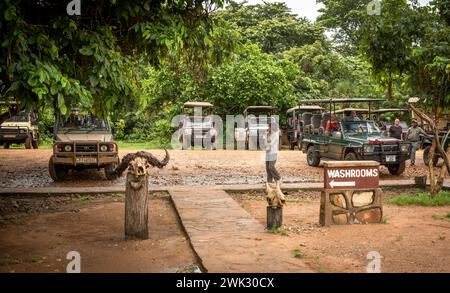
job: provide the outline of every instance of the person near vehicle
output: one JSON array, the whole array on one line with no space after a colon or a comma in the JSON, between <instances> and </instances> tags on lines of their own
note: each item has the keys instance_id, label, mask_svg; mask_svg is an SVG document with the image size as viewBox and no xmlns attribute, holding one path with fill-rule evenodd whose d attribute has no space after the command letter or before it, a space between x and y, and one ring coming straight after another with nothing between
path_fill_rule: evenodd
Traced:
<instances>
[{"instance_id":1,"label":"person near vehicle","mask_svg":"<svg viewBox=\"0 0 450 293\"><path fill-rule=\"evenodd\" d=\"M395 119L394 125L392 125L389 129L389 136L400 140L402 139L402 128L400 125L400 121L399 119Z\"/></svg>"},{"instance_id":2,"label":"person near vehicle","mask_svg":"<svg viewBox=\"0 0 450 293\"><path fill-rule=\"evenodd\" d=\"M274 180L278 184L280 184L281 177L278 171L276 170L275 165L277 160L279 141L279 125L275 122L271 122L267 130L265 138L265 156L266 164L267 182L271 184Z\"/></svg>"},{"instance_id":3,"label":"person near vehicle","mask_svg":"<svg viewBox=\"0 0 450 293\"><path fill-rule=\"evenodd\" d=\"M352 110L349 117L347 117L346 121L360 121L360 118L357 116L356 111L353 110L353 112Z\"/></svg>"},{"instance_id":4,"label":"person near vehicle","mask_svg":"<svg viewBox=\"0 0 450 293\"><path fill-rule=\"evenodd\" d=\"M413 119L412 121L412 125L408 130L406 137L406 140L410 142L411 144L411 155L410 153L411 166L415 166L415 162L416 152L419 146L420 136L421 135L426 135L425 131L420 127L419 128L417 120Z\"/></svg>"},{"instance_id":5,"label":"person near vehicle","mask_svg":"<svg viewBox=\"0 0 450 293\"><path fill-rule=\"evenodd\" d=\"M339 126L336 119L336 115L332 114L334 115L331 115L330 120L328 120L326 126L325 131L328 131L330 134L331 136L332 132L334 132L339 130Z\"/></svg>"}]
</instances>

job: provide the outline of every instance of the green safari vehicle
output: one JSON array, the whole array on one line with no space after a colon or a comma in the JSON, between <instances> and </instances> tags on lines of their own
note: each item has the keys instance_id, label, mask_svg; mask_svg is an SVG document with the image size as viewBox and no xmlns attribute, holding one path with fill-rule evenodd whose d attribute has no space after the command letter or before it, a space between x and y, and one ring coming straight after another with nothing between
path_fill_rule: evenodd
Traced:
<instances>
[{"instance_id":1,"label":"green safari vehicle","mask_svg":"<svg viewBox=\"0 0 450 293\"><path fill-rule=\"evenodd\" d=\"M410 143L386 136L384 132L378 127L375 121L362 119L359 117L346 117L342 120L337 114L333 130L327 130L326 126L331 119L332 114L336 109L336 104L363 103L369 103L368 113L370 118L370 103L383 101L379 99L333 99L319 100L301 100L300 103L311 103L323 105L328 104L330 108L330 112L326 113L321 116L317 115L313 115L310 125L304 128L303 139L301 143L301 148L303 152L307 154L307 163L311 166L319 166L321 159L332 160L371 160L379 162L382 165L386 166L392 175L399 175L403 173L405 169L405 161L409 159L411 147Z\"/></svg>"}]
</instances>

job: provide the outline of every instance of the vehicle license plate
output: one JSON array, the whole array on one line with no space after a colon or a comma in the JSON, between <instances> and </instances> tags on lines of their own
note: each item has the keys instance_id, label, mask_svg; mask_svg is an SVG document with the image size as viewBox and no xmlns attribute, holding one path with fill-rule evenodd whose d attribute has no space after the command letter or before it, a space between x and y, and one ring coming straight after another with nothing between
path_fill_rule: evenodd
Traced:
<instances>
[{"instance_id":1,"label":"vehicle license plate","mask_svg":"<svg viewBox=\"0 0 450 293\"><path fill-rule=\"evenodd\" d=\"M97 163L97 158L93 157L77 157L76 160L77 163Z\"/></svg>"},{"instance_id":2,"label":"vehicle license plate","mask_svg":"<svg viewBox=\"0 0 450 293\"><path fill-rule=\"evenodd\" d=\"M396 156L394 155L387 155L386 158L386 162L395 162L396 160Z\"/></svg>"}]
</instances>

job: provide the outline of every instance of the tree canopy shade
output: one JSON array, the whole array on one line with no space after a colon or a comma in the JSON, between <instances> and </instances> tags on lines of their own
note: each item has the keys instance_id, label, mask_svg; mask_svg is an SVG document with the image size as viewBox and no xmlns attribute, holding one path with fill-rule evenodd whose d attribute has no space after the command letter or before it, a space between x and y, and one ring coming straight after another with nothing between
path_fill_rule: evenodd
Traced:
<instances>
[{"instance_id":1,"label":"tree canopy shade","mask_svg":"<svg viewBox=\"0 0 450 293\"><path fill-rule=\"evenodd\" d=\"M223 19L236 25L245 40L258 44L264 53L279 53L294 47L300 47L306 44L311 44L317 41L325 41L323 27L313 24L305 18L300 18L292 14L286 3L279 2L273 3L267 3L252 5L246 5L246 2L238 3L234 1L230 1L227 9L219 11L218 14Z\"/></svg>"},{"instance_id":2,"label":"tree canopy shade","mask_svg":"<svg viewBox=\"0 0 450 293\"><path fill-rule=\"evenodd\" d=\"M126 104L130 100L139 100L140 95L138 90L140 66L150 63L157 64L162 57L178 55L185 57L188 62L202 62L203 58L214 45L210 38L212 27L211 12L224 4L221 0L194 1L190 0L181 1L129 0L120 1L84 0L81 7L81 16L70 16L66 14L66 1L38 1L26 0L20 1L2 0L0 4L0 26L1 32L0 63L0 100L17 100L21 106L29 108L46 105L51 105L63 114L67 113L69 107L75 104L90 107L98 113L106 113L118 105Z\"/></svg>"}]
</instances>

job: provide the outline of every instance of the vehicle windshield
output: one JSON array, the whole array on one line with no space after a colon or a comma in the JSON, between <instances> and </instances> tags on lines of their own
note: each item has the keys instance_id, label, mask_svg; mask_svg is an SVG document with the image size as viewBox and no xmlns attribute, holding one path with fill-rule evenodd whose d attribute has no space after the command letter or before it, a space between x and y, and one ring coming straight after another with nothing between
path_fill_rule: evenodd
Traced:
<instances>
[{"instance_id":1,"label":"vehicle windshield","mask_svg":"<svg viewBox=\"0 0 450 293\"><path fill-rule=\"evenodd\" d=\"M187 118L186 116L185 123L186 127L190 128L193 127L201 127L210 128L212 123L212 120L210 116L205 117L195 116L197 117L188 116Z\"/></svg>"},{"instance_id":2,"label":"vehicle windshield","mask_svg":"<svg viewBox=\"0 0 450 293\"><path fill-rule=\"evenodd\" d=\"M14 116L4 122L28 122L28 115L26 114L20 114L15 116Z\"/></svg>"},{"instance_id":3,"label":"vehicle windshield","mask_svg":"<svg viewBox=\"0 0 450 293\"><path fill-rule=\"evenodd\" d=\"M76 114L78 115L72 114L67 117L61 117L59 123L59 127L64 131L105 131L109 130L109 125L106 119L99 118L90 113L88 114Z\"/></svg>"},{"instance_id":4,"label":"vehicle windshield","mask_svg":"<svg viewBox=\"0 0 450 293\"><path fill-rule=\"evenodd\" d=\"M252 126L265 126L269 124L270 123L274 124L276 122L274 117L260 116L258 117L250 117L249 120L249 125Z\"/></svg>"},{"instance_id":5,"label":"vehicle windshield","mask_svg":"<svg viewBox=\"0 0 450 293\"><path fill-rule=\"evenodd\" d=\"M350 121L346 122L341 123L344 134L348 136L357 136L361 137L374 136L381 136L382 132L379 127L375 125L376 124L372 121Z\"/></svg>"}]
</instances>

